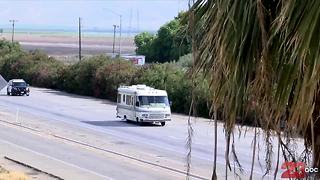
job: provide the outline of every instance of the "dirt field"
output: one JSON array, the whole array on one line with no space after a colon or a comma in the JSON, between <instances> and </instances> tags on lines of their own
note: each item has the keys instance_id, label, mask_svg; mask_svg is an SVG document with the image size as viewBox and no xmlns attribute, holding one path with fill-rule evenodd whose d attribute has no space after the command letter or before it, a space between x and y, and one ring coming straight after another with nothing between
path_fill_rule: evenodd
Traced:
<instances>
[{"instance_id":1,"label":"dirt field","mask_svg":"<svg viewBox=\"0 0 320 180\"><path fill-rule=\"evenodd\" d=\"M54 34L19 33L14 35L14 40L20 42L21 46L26 50L30 50L39 49L43 51L52 56L62 57L69 56L78 56L78 38L77 34L72 35ZM82 55L92 55L108 53L112 53L113 49L113 37L104 37L90 36L82 35ZM130 54L134 53L135 49L134 41L133 37L122 36L121 45L121 54ZM11 40L11 33L5 33L0 36L0 39L4 39ZM116 38L115 45L115 53L119 53L119 39Z\"/></svg>"}]
</instances>

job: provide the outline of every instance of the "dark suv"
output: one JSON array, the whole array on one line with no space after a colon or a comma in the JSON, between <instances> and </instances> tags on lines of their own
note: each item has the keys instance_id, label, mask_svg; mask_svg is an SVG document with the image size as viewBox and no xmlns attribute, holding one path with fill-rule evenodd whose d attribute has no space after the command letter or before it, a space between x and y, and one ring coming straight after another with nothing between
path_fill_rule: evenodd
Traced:
<instances>
[{"instance_id":1,"label":"dark suv","mask_svg":"<svg viewBox=\"0 0 320 180\"><path fill-rule=\"evenodd\" d=\"M7 88L7 95L25 95L29 96L30 91L29 89L29 85L22 79L13 79L9 81Z\"/></svg>"}]
</instances>

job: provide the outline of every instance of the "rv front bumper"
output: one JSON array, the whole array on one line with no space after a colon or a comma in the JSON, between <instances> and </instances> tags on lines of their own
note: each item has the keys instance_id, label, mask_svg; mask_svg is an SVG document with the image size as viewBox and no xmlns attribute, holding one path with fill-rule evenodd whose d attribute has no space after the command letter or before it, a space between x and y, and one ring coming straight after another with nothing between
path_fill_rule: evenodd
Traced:
<instances>
[{"instance_id":1,"label":"rv front bumper","mask_svg":"<svg viewBox=\"0 0 320 180\"><path fill-rule=\"evenodd\" d=\"M143 112L143 113L136 114L137 120L138 118L140 122L160 122L171 121L171 113L169 112L150 112L152 113L147 112Z\"/></svg>"},{"instance_id":2,"label":"rv front bumper","mask_svg":"<svg viewBox=\"0 0 320 180\"><path fill-rule=\"evenodd\" d=\"M171 119L144 119L140 118L140 122L160 122L171 121Z\"/></svg>"}]
</instances>

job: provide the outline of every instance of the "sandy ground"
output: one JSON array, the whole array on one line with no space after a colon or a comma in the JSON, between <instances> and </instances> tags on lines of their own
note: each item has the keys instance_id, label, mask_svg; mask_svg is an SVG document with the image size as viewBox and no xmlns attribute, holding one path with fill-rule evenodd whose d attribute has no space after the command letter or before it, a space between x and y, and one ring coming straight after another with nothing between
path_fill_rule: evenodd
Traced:
<instances>
[{"instance_id":1,"label":"sandy ground","mask_svg":"<svg viewBox=\"0 0 320 180\"><path fill-rule=\"evenodd\" d=\"M55 179L43 173L37 171L33 169L23 166L11 161L6 159L3 157L1 157L0 160L0 179L3 180L20 180L37 179L42 180L47 179L45 180Z\"/></svg>"},{"instance_id":2,"label":"sandy ground","mask_svg":"<svg viewBox=\"0 0 320 180\"><path fill-rule=\"evenodd\" d=\"M40 34L36 34L20 33L14 35L14 40L20 42L21 46L26 50L32 50L39 49L43 51L52 56L78 56L78 35L62 35ZM83 35L82 38L82 55L92 55L108 53L113 53L113 37L103 37L87 36ZM134 38L124 36L121 41L121 54L133 54L135 50ZM11 33L5 33L0 36L0 39L4 39L11 40ZM119 39L116 39L115 46L115 53L119 53Z\"/></svg>"}]
</instances>

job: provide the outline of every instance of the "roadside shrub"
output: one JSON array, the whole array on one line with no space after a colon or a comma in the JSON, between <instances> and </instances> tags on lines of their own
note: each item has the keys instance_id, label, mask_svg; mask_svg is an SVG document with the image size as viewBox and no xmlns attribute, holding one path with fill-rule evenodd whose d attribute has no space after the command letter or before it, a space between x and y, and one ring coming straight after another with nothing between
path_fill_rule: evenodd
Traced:
<instances>
[{"instance_id":1,"label":"roadside shrub","mask_svg":"<svg viewBox=\"0 0 320 180\"><path fill-rule=\"evenodd\" d=\"M62 64L55 61L52 62L42 63L37 64L37 65L29 72L31 77L31 82L33 86L37 86L42 87L51 88L55 89L61 87L61 82L62 84L61 78L60 78L63 73L65 70L65 66Z\"/></svg>"},{"instance_id":2,"label":"roadside shrub","mask_svg":"<svg viewBox=\"0 0 320 180\"><path fill-rule=\"evenodd\" d=\"M192 54L190 53L191 54L187 54L185 55L180 57L178 61L176 63L177 65L183 68L187 69L191 68L192 64Z\"/></svg>"},{"instance_id":3,"label":"roadside shrub","mask_svg":"<svg viewBox=\"0 0 320 180\"><path fill-rule=\"evenodd\" d=\"M49 57L45 54L39 51L33 51L33 52L17 54L16 55L8 56L2 60L1 73L7 80L17 78L22 78L32 85L37 86L51 88L57 88L59 84L59 79L61 72L64 68L63 64L57 61L53 57Z\"/></svg>"},{"instance_id":4,"label":"roadside shrub","mask_svg":"<svg viewBox=\"0 0 320 180\"><path fill-rule=\"evenodd\" d=\"M167 90L170 101L172 101L172 111L175 112L188 114L190 108L191 100L192 83L190 79L187 75L187 69L189 68L191 60L191 55L182 56L177 63L150 64L140 67L135 66L129 61L118 59L113 59L107 56L94 56L71 65L64 64L49 56L40 51L25 52L21 50L19 44L12 44L0 41L0 72L7 80L15 78L23 78L29 83L34 86L58 89L72 93L92 96L109 99L115 101L116 99L117 88L121 85L144 84L159 89ZM196 95L195 108L197 115L207 117L209 110L207 101L210 99L208 91L208 82L199 77L195 83L194 91Z\"/></svg>"},{"instance_id":5,"label":"roadside shrub","mask_svg":"<svg viewBox=\"0 0 320 180\"><path fill-rule=\"evenodd\" d=\"M118 59L119 60L111 61L110 63L106 64L98 69L95 74L94 84L93 86L94 92L94 96L109 99L114 101L116 100L117 88L121 85L128 85L132 84L134 75L137 71L137 67L131 63L131 62Z\"/></svg>"},{"instance_id":6,"label":"roadside shrub","mask_svg":"<svg viewBox=\"0 0 320 180\"><path fill-rule=\"evenodd\" d=\"M51 57L40 51L32 51L30 52L25 54L22 60L27 62L31 62L31 66L28 66L27 69L26 76L28 81L34 86L44 87L49 88L57 88L60 84L60 75L64 69L64 65L60 62L58 62L55 58Z\"/></svg>"},{"instance_id":7,"label":"roadside shrub","mask_svg":"<svg viewBox=\"0 0 320 180\"><path fill-rule=\"evenodd\" d=\"M204 117L209 117L209 112L211 105L210 99L212 99L209 90L209 80L206 78L201 76L204 76L200 73L198 77L197 76L195 80L194 94L194 98L195 102L194 101L195 110L194 114L197 116Z\"/></svg>"},{"instance_id":8,"label":"roadside shrub","mask_svg":"<svg viewBox=\"0 0 320 180\"><path fill-rule=\"evenodd\" d=\"M93 95L93 89L94 79L97 69L102 66L112 61L109 56L104 56L100 55L102 56L96 56L89 58L77 63L68 66L65 72L63 79L63 89L67 91L68 92L75 93L83 95Z\"/></svg>"},{"instance_id":9,"label":"roadside shrub","mask_svg":"<svg viewBox=\"0 0 320 180\"><path fill-rule=\"evenodd\" d=\"M191 82L188 78L185 70L181 69L180 67L173 63L166 63L162 64L152 64L143 68L138 71L136 76L134 80L134 84L145 84L152 87L159 89L164 89L167 91L170 101L172 101L172 105L171 107L173 112L184 113L188 115L191 102L191 94L192 86ZM207 101L201 103L197 101L196 106L197 111L198 115L203 115L207 117L209 115L204 113L208 112ZM207 94L199 91L203 90L205 85L201 81L196 88L197 92L201 94L197 98L199 101L205 99Z\"/></svg>"},{"instance_id":10,"label":"roadside shrub","mask_svg":"<svg viewBox=\"0 0 320 180\"><path fill-rule=\"evenodd\" d=\"M23 55L18 54L14 54L16 55L7 56L0 61L2 61L1 66L1 71L0 71L3 76L4 77L8 80L9 79L17 78L26 77L26 79L30 80L28 75L28 71L32 66L32 61L26 60L23 59Z\"/></svg>"},{"instance_id":11,"label":"roadside shrub","mask_svg":"<svg viewBox=\"0 0 320 180\"><path fill-rule=\"evenodd\" d=\"M21 47L20 47L19 43L15 42L12 42L14 43L8 41L2 40L0 40L0 57L5 57L3 56L11 55L17 53L21 53L22 51Z\"/></svg>"}]
</instances>

